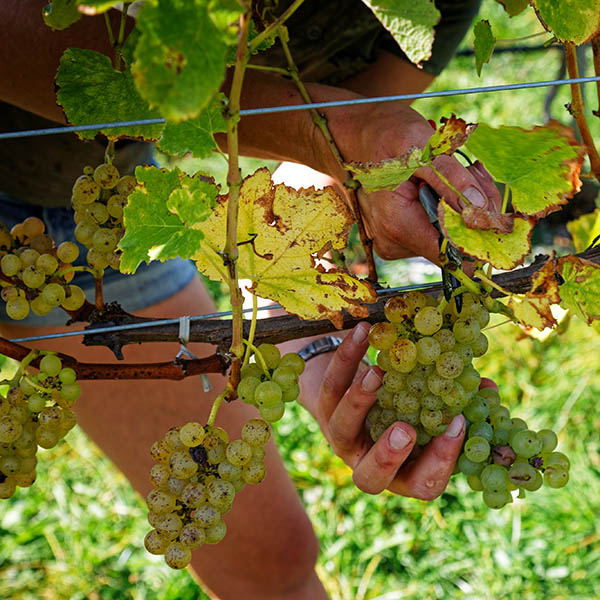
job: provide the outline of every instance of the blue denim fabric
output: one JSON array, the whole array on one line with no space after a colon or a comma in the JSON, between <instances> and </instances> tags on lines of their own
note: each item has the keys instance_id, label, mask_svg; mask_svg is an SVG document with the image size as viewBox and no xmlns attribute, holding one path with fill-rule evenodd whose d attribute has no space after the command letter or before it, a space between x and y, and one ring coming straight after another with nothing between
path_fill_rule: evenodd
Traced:
<instances>
[{"instance_id":1,"label":"blue denim fabric","mask_svg":"<svg viewBox=\"0 0 600 600\"><path fill-rule=\"evenodd\" d=\"M118 301L127 312L134 312L157 303L173 295L185 287L198 274L194 265L191 261L176 259L161 263L156 261L148 265L142 264L134 275L124 275L110 268L106 269L103 281L103 289L104 297L107 302ZM39 206L18 201L0 194L0 221L10 228L30 216L35 216L43 220L46 225L46 231L54 240L57 246L64 241L74 241L74 232L73 211L69 208ZM0 302L0 321L8 321L26 326L43 326L64 325L69 317L60 308L56 308L48 315L42 317L31 313L22 321L13 321L6 315L4 302ZM89 273L77 272L71 283L80 286L90 301L94 300L94 279ZM80 245L80 256L76 264L85 264L86 249Z\"/></svg>"}]
</instances>

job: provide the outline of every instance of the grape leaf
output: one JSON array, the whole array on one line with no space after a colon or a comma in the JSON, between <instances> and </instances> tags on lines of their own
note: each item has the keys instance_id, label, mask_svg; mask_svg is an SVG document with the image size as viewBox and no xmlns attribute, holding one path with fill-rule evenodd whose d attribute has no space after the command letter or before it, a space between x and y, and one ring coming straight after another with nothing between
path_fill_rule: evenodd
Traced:
<instances>
[{"instance_id":1,"label":"grape leaf","mask_svg":"<svg viewBox=\"0 0 600 600\"><path fill-rule=\"evenodd\" d=\"M111 8L116 5L120 5L123 3L113 0L76 0L77 6L82 8L80 10L85 10L86 14L100 14L105 12Z\"/></svg>"},{"instance_id":2,"label":"grape leaf","mask_svg":"<svg viewBox=\"0 0 600 600\"><path fill-rule=\"evenodd\" d=\"M488 20L481 20L474 25L474 49L475 53L476 69L478 76L481 76L483 64L488 63L491 57L495 46L496 40L492 33L492 29Z\"/></svg>"},{"instance_id":3,"label":"grape leaf","mask_svg":"<svg viewBox=\"0 0 600 600\"><path fill-rule=\"evenodd\" d=\"M581 252L588 248L600 235L600 209L596 209L591 213L585 214L567 224L567 229L572 236L574 245L576 252Z\"/></svg>"},{"instance_id":4,"label":"grape leaf","mask_svg":"<svg viewBox=\"0 0 600 600\"><path fill-rule=\"evenodd\" d=\"M505 10L509 15L511 17L515 16L523 11L529 4L529 0L495 0L503 6Z\"/></svg>"},{"instance_id":5,"label":"grape leaf","mask_svg":"<svg viewBox=\"0 0 600 600\"><path fill-rule=\"evenodd\" d=\"M206 158L217 148L213 133L226 131L226 123L222 113L224 94L218 94L202 112L195 118L177 123L167 122L158 144L161 150L171 155L183 155L189 153L198 158Z\"/></svg>"},{"instance_id":6,"label":"grape leaf","mask_svg":"<svg viewBox=\"0 0 600 600\"><path fill-rule=\"evenodd\" d=\"M378 19L391 34L411 62L418 64L430 57L434 38L434 27L440 19L440 14L432 0L362 0L370 8Z\"/></svg>"},{"instance_id":7,"label":"grape leaf","mask_svg":"<svg viewBox=\"0 0 600 600\"><path fill-rule=\"evenodd\" d=\"M54 30L64 30L80 19L82 15L78 10L75 0L49 0L48 4L42 9L42 15L45 24Z\"/></svg>"},{"instance_id":8,"label":"grape leaf","mask_svg":"<svg viewBox=\"0 0 600 600\"><path fill-rule=\"evenodd\" d=\"M133 274L141 262L153 260L165 260L177 257L188 258L194 254L204 239L204 234L199 225L208 217L215 202L218 190L210 178L203 175L188 176L175 167L172 171L151 167L136 167L136 178L141 186L132 192L127 205L124 209L125 234L119 245L123 252L121 259L121 272Z\"/></svg>"},{"instance_id":9,"label":"grape leaf","mask_svg":"<svg viewBox=\"0 0 600 600\"><path fill-rule=\"evenodd\" d=\"M452 114L451 118L442 118L442 126L435 131L422 150L417 147L413 147L403 155L375 163L358 163L354 162L346 163L346 167L353 172L354 176L361 184L366 193L370 193L374 191L388 189L395 189L402 183L411 177L417 169L428 164L437 156L443 154L451 154L464 143L476 126L468 123Z\"/></svg>"},{"instance_id":10,"label":"grape leaf","mask_svg":"<svg viewBox=\"0 0 600 600\"><path fill-rule=\"evenodd\" d=\"M554 255L548 259L542 268L533 275L531 289L524 295L513 295L509 298L508 306L513 312L520 323L528 327L534 327L541 331L548 327L553 327L557 322L551 310L551 305L560 303L559 288L559 282L556 269L558 264Z\"/></svg>"},{"instance_id":11,"label":"grape leaf","mask_svg":"<svg viewBox=\"0 0 600 600\"><path fill-rule=\"evenodd\" d=\"M95 51L73 48L65 50L61 59L56 78L58 88L57 101L62 107L69 122L78 125L158 118L158 112L151 110L146 101L141 98L135 87L131 73L127 70L122 72L114 69L108 57ZM81 139L93 139L100 131L110 139L125 137L147 140L156 140L160 135L163 124L141 125L101 130L84 131L77 133ZM130 44L126 44L124 50L125 56Z\"/></svg>"},{"instance_id":12,"label":"grape leaf","mask_svg":"<svg viewBox=\"0 0 600 600\"><path fill-rule=\"evenodd\" d=\"M135 61L131 67L138 91L152 107L157 107L166 119L177 122L197 117L218 91L225 74L225 56L227 47L219 31L211 19L205 2L201 0L159 0L155 3L144 5L139 13L138 24L141 34L135 53Z\"/></svg>"},{"instance_id":13,"label":"grape leaf","mask_svg":"<svg viewBox=\"0 0 600 600\"><path fill-rule=\"evenodd\" d=\"M515 216L514 220L513 231L507 234L502 234L492 230L476 230L467 228L460 214L442 199L438 206L439 222L444 234L461 252L490 263L496 268L510 270L523 263L530 250L530 239L533 223L528 219Z\"/></svg>"},{"instance_id":14,"label":"grape leaf","mask_svg":"<svg viewBox=\"0 0 600 600\"><path fill-rule=\"evenodd\" d=\"M558 258L558 269L564 281L559 290L561 301L561 306L571 311L589 324L596 320L600 320L600 267L594 263L572 255Z\"/></svg>"},{"instance_id":15,"label":"grape leaf","mask_svg":"<svg viewBox=\"0 0 600 600\"><path fill-rule=\"evenodd\" d=\"M228 44L237 44L238 24L239 17L243 12L243 8L239 0L209 0L208 11L210 17L217 29L225 35L224 38Z\"/></svg>"},{"instance_id":16,"label":"grape leaf","mask_svg":"<svg viewBox=\"0 0 600 600\"><path fill-rule=\"evenodd\" d=\"M360 182L365 192L370 193L377 190L396 189L400 184L409 179L418 168L427 164L427 161L422 158L423 151L419 147L414 147L405 154L391 159L375 163L347 163L346 167L352 171L354 178Z\"/></svg>"},{"instance_id":17,"label":"grape leaf","mask_svg":"<svg viewBox=\"0 0 600 600\"><path fill-rule=\"evenodd\" d=\"M349 208L331 188L319 191L312 188L297 191L284 185L273 186L269 171L263 167L245 179L240 190L238 228L238 277L252 280L251 292L278 302L288 311L304 319L329 319L338 327L342 326L342 308L356 316L366 316L367 308L360 303L375 301L376 294L367 282L358 280L347 273L335 270L326 271L320 266L315 269L315 256L329 246L339 249L345 247L349 228L353 221ZM206 238L193 255L199 270L211 279L223 281L227 277L221 254L225 244L227 200L224 196L218 198L218 206L202 226Z\"/></svg>"},{"instance_id":18,"label":"grape leaf","mask_svg":"<svg viewBox=\"0 0 600 600\"><path fill-rule=\"evenodd\" d=\"M579 176L584 157L584 149L575 138L572 129L554 121L546 126L537 126L530 130L508 126L493 128L485 124L479 124L466 143L466 147L480 160L495 179L510 186L514 211L522 213L542 217L556 210L581 188Z\"/></svg>"},{"instance_id":19,"label":"grape leaf","mask_svg":"<svg viewBox=\"0 0 600 600\"><path fill-rule=\"evenodd\" d=\"M545 29L551 32L562 42L568 41L578 45L585 44L600 33L600 0L534 0L533 4L539 19Z\"/></svg>"}]
</instances>

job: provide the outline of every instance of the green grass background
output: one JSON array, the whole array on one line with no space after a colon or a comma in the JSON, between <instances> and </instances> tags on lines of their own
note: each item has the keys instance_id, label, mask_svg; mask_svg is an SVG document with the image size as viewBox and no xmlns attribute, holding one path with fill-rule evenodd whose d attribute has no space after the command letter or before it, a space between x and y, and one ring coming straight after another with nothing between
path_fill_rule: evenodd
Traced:
<instances>
[{"instance_id":1,"label":"green grass background","mask_svg":"<svg viewBox=\"0 0 600 600\"><path fill-rule=\"evenodd\" d=\"M535 428L552 427L559 433L560 447L572 460L571 482L563 490L542 489L498 512L485 509L479 494L470 491L462 478L455 477L439 500L428 503L384 493L376 497L363 494L353 486L350 471L330 451L313 421L298 407L292 407L277 427L277 436L284 459L322 544L317 570L335 600L375 600L447 598L536 600L545 599L592 599L600 596L600 413L594 409L600 395L600 337L582 323L574 320L567 329L543 342L525 338L517 327L505 324L489 330L490 352L476 363L483 374L497 380L505 403ZM173 572L143 550L142 540L147 528L143 503L105 457L76 428L56 449L41 452L37 483L0 505L0 599L142 599L181 600L205 598L187 572ZM472 121L525 126L543 123L542 107L546 89L420 101L416 108L433 119L454 112ZM434 90L551 78L557 72L560 52L552 50L538 54L494 56L480 79L474 73L473 58L457 58L435 84ZM497 37L515 37L539 30L530 17L518 17L509 22L495 2L484 2L483 16L498 24ZM387 267L387 278L407 284L412 276L405 266ZM562 106L567 100L567 90L561 90L553 104L555 115L568 122Z\"/></svg>"}]
</instances>

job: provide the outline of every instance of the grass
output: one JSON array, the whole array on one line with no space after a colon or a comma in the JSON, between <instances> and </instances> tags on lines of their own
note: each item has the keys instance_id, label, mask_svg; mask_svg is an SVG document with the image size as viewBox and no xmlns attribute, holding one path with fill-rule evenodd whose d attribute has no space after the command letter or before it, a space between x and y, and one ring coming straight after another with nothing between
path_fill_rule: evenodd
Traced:
<instances>
[{"instance_id":1,"label":"grass","mask_svg":"<svg viewBox=\"0 0 600 600\"><path fill-rule=\"evenodd\" d=\"M317 569L333 600L453 599L582 600L597 598L600 581L600 418L594 407L600 392L598 369L600 337L575 319L561 335L555 334L544 343L524 337L519 328L507 324L490 330L490 352L477 363L483 374L495 379L510 410L536 428L551 427L560 433L560 446L572 459L571 483L562 490L542 489L498 512L485 509L479 494L470 491L462 477L455 478L440 498L430 504L385 493L375 497L363 494L353 487L350 470L332 454L315 424L301 408L293 406L276 429L285 462L322 544ZM205 598L187 572L174 572L143 550L140 543L147 529L143 503L105 457L77 428L54 450L42 451L37 482L0 506L0 600L153 599L168 600ZM434 118L454 112L470 120L526 126L542 123L543 90L420 101L416 108ZM550 54L541 61L532 56L498 55L484 69L483 81L477 78L470 58L457 58L435 84L437 89L549 78L558 66L558 54ZM496 35L503 37L531 34L532 21L519 16L509 23L504 17ZM386 279L406 282L417 275L402 263L386 267ZM502 8L494 2L487 2L482 15L497 24ZM562 90L554 105L558 116L565 94Z\"/></svg>"}]
</instances>

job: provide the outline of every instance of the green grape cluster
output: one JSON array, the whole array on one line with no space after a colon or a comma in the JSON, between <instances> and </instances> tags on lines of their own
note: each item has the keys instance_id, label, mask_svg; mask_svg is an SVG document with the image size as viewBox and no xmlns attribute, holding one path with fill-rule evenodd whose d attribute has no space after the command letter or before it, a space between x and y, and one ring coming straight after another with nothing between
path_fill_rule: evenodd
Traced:
<instances>
[{"instance_id":1,"label":"green grape cluster","mask_svg":"<svg viewBox=\"0 0 600 600\"><path fill-rule=\"evenodd\" d=\"M366 426L373 440L377 440L393 422L402 421L414 426L417 434L416 444L423 445L444 432L454 417L462 413L466 419L467 429L463 449L457 464L457 472L464 472L471 488L483 492L483 501L491 508L500 508L512 501L511 491L518 490L522 497L526 491L536 491L544 482L551 487L561 487L568 482L569 461L564 454L555 451L558 436L550 430L532 431L522 419L512 418L508 409L500 403L500 395L492 388L480 388L481 376L472 364L472 359L484 355L488 348L488 340L481 330L489 324L489 311L473 296L464 294L462 310L459 314L453 301L440 311L436 300L417 291L389 299L385 306L386 321L372 325L369 334L369 343L378 351L377 364L384 371L383 384L377 393L377 400L366 417Z\"/></svg>"},{"instance_id":2,"label":"green grape cluster","mask_svg":"<svg viewBox=\"0 0 600 600\"><path fill-rule=\"evenodd\" d=\"M102 273L107 266L119 271L120 253L117 246L124 233L123 224L123 210L129 195L136 188L136 180L134 176L121 176L115 166L109 163L103 163L96 167L86 166L83 174L76 181L73 187L71 200L74 213L76 239L89 250L86 257L89 267Z\"/></svg>"},{"instance_id":3,"label":"green grape cluster","mask_svg":"<svg viewBox=\"0 0 600 600\"><path fill-rule=\"evenodd\" d=\"M164 437L153 444L151 454L155 462L150 472L150 480L155 487L146 498L149 511L148 520L153 529L146 535L144 542L146 548L151 554L163 555L168 566L175 569L185 568L191 562L191 551L205 544L215 544L221 541L226 533L226 525L222 517L231 509L234 496L248 484L259 484L266 475L264 460L265 446L271 436L270 424L260 419L251 419L243 426L240 439L229 441L228 435L223 429L194 422L170 429Z\"/></svg>"},{"instance_id":4,"label":"green grape cluster","mask_svg":"<svg viewBox=\"0 0 600 600\"><path fill-rule=\"evenodd\" d=\"M29 217L9 230L5 228L0 231L0 268L2 275L0 282L2 286L1 297L6 303L6 311L9 317L15 320L21 320L27 317L30 311L43 317L59 306L68 311L78 310L85 303L85 295L79 286L69 284L74 275L71 263L76 260L79 254L78 246L73 242L63 242L56 249L52 239L45 231L45 224L38 217Z\"/></svg>"},{"instance_id":5,"label":"green grape cluster","mask_svg":"<svg viewBox=\"0 0 600 600\"><path fill-rule=\"evenodd\" d=\"M36 478L37 455L38 447L47 449L55 446L76 424L76 417L71 408L82 392L76 380L76 372L69 367L63 368L60 358L53 354L45 354L40 362L38 375L23 372L8 390L6 397L0 397L0 498L6 499L14 494L17 486L26 487L32 485Z\"/></svg>"},{"instance_id":6,"label":"green grape cluster","mask_svg":"<svg viewBox=\"0 0 600 600\"><path fill-rule=\"evenodd\" d=\"M298 380L305 367L305 362L297 353L288 353L282 356L278 348L274 344L263 343L257 347L256 352L249 363L241 369L241 379L237 389L238 396L242 401L259 409L260 416L265 420L271 422L277 421L283 417L285 410L285 403L297 400L300 391Z\"/></svg>"}]
</instances>

